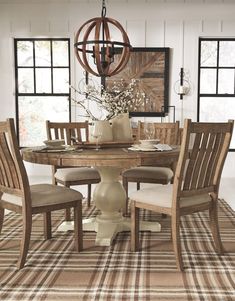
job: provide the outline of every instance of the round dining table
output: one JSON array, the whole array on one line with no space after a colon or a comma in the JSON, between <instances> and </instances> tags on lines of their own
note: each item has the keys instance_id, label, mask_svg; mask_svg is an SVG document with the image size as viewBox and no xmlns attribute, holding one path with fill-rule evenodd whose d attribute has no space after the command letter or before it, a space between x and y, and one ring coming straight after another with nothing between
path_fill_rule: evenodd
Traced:
<instances>
[{"instance_id":1,"label":"round dining table","mask_svg":"<svg viewBox=\"0 0 235 301\"><path fill-rule=\"evenodd\" d=\"M139 166L171 166L174 170L179 154L179 147L175 147L169 151L133 151L126 148L106 148L97 150L93 149L61 150L46 150L38 148L27 148L22 150L23 160L33 163L52 165L59 167L72 167L87 166L94 167L99 171L101 178L101 182L96 185L93 195L93 199L96 207L101 211L97 217L83 220L83 231L97 231L95 245L110 246L117 233L124 231L130 231L130 218L124 217L121 210L125 208L126 196L125 190L119 180L122 171L129 168ZM155 222L142 221L140 225L140 230L151 231L160 231L161 225ZM59 231L65 231L73 229L72 222L64 221L58 228Z\"/></svg>"}]
</instances>

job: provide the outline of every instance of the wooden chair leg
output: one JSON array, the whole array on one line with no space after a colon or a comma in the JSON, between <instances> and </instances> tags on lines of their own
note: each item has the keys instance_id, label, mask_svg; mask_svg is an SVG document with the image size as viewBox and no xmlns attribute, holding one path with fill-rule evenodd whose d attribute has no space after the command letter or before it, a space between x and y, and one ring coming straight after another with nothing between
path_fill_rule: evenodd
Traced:
<instances>
[{"instance_id":1,"label":"wooden chair leg","mask_svg":"<svg viewBox=\"0 0 235 301\"><path fill-rule=\"evenodd\" d=\"M57 169L55 166L52 166L52 184L57 185L58 185L58 181L57 183L55 176L54 178L54 175ZM65 221L71 221L71 215L70 208L66 208L68 209L65 209ZM65 186L69 188L70 186L71 185L67 185L65 182Z\"/></svg>"},{"instance_id":2,"label":"wooden chair leg","mask_svg":"<svg viewBox=\"0 0 235 301\"><path fill-rule=\"evenodd\" d=\"M172 216L171 224L172 228L172 236L174 251L176 259L177 268L181 271L183 271L183 266L181 250L180 233L180 217Z\"/></svg>"},{"instance_id":3,"label":"wooden chair leg","mask_svg":"<svg viewBox=\"0 0 235 301\"><path fill-rule=\"evenodd\" d=\"M65 209L65 221L71 221L71 212L70 208L66 208L68 209ZM65 186L69 188L70 188L70 185L69 185L65 183Z\"/></svg>"},{"instance_id":4,"label":"wooden chair leg","mask_svg":"<svg viewBox=\"0 0 235 301\"><path fill-rule=\"evenodd\" d=\"M209 208L210 222L211 230L215 245L216 250L219 254L223 254L224 251L220 235L218 220L218 205L217 200L212 200L212 205L210 209Z\"/></svg>"},{"instance_id":5,"label":"wooden chair leg","mask_svg":"<svg viewBox=\"0 0 235 301\"><path fill-rule=\"evenodd\" d=\"M87 199L87 206L90 207L91 203L91 184L88 184L88 188Z\"/></svg>"},{"instance_id":6,"label":"wooden chair leg","mask_svg":"<svg viewBox=\"0 0 235 301\"><path fill-rule=\"evenodd\" d=\"M56 174L56 167L54 166L51 167L52 171L52 183L53 185L57 185L57 182L55 177L54 176L55 172Z\"/></svg>"},{"instance_id":7,"label":"wooden chair leg","mask_svg":"<svg viewBox=\"0 0 235 301\"><path fill-rule=\"evenodd\" d=\"M44 237L47 241L47 239L51 239L52 235L51 226L51 212L45 212L44 215Z\"/></svg>"},{"instance_id":8,"label":"wooden chair leg","mask_svg":"<svg viewBox=\"0 0 235 301\"><path fill-rule=\"evenodd\" d=\"M28 217L26 213L24 214L23 215L23 232L22 239L20 247L20 256L18 260L17 265L18 269L19 269L23 268L25 263L29 247L30 238L31 234L32 224L32 215L29 216Z\"/></svg>"},{"instance_id":9,"label":"wooden chair leg","mask_svg":"<svg viewBox=\"0 0 235 301\"><path fill-rule=\"evenodd\" d=\"M79 202L77 206L75 207L74 208L74 232L75 248L77 252L79 252L83 250L83 234L82 217L82 202Z\"/></svg>"},{"instance_id":10,"label":"wooden chair leg","mask_svg":"<svg viewBox=\"0 0 235 301\"><path fill-rule=\"evenodd\" d=\"M170 241L173 241L173 236L172 229L171 227L170 234Z\"/></svg>"},{"instance_id":11,"label":"wooden chair leg","mask_svg":"<svg viewBox=\"0 0 235 301\"><path fill-rule=\"evenodd\" d=\"M65 209L65 221L71 221L71 213L70 208L66 208L68 209Z\"/></svg>"},{"instance_id":12,"label":"wooden chair leg","mask_svg":"<svg viewBox=\"0 0 235 301\"><path fill-rule=\"evenodd\" d=\"M123 208L123 214L126 215L127 215L128 211L128 183L127 178L125 178L123 177L122 183L125 191L126 193L126 201L125 208Z\"/></svg>"},{"instance_id":13,"label":"wooden chair leg","mask_svg":"<svg viewBox=\"0 0 235 301\"><path fill-rule=\"evenodd\" d=\"M140 182L137 182L137 190L140 190Z\"/></svg>"},{"instance_id":14,"label":"wooden chair leg","mask_svg":"<svg viewBox=\"0 0 235 301\"><path fill-rule=\"evenodd\" d=\"M0 233L1 235L2 225L3 227L4 215L4 209L2 208L0 208Z\"/></svg>"},{"instance_id":15,"label":"wooden chair leg","mask_svg":"<svg viewBox=\"0 0 235 301\"><path fill-rule=\"evenodd\" d=\"M139 250L139 208L135 207L135 203L133 200L131 203L131 251L135 251L134 252Z\"/></svg>"}]
</instances>

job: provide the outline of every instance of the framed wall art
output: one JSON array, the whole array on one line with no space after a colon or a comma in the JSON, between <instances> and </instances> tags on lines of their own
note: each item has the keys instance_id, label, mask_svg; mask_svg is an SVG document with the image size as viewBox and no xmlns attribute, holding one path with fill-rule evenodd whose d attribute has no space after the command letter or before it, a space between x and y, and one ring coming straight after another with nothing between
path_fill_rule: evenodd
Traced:
<instances>
[{"instance_id":1,"label":"framed wall art","mask_svg":"<svg viewBox=\"0 0 235 301\"><path fill-rule=\"evenodd\" d=\"M134 79L135 85L133 93L135 97L138 98L138 104L134 109L132 108L129 112L130 116L155 116L160 117L165 116L165 113L168 112L169 94L169 48L133 48L130 54L130 58L126 66L121 72L114 76L106 78L104 84L107 91L111 90L115 87L127 87ZM116 51L115 59L118 56L119 52L118 48L114 50ZM113 63L115 67L115 60Z\"/></svg>"}]
</instances>

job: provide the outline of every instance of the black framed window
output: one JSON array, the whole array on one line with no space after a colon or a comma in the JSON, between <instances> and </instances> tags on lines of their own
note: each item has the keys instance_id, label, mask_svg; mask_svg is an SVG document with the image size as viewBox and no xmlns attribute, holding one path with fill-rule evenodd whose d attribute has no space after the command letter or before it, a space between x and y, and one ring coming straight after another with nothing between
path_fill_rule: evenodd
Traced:
<instances>
[{"instance_id":1,"label":"black framed window","mask_svg":"<svg viewBox=\"0 0 235 301\"><path fill-rule=\"evenodd\" d=\"M198 112L197 117L198 121L212 121L210 122L219 121L226 121L229 119L235 119L235 39L229 38L199 38L199 53L198 88ZM231 144L231 150L235 150L235 136L233 136Z\"/></svg>"},{"instance_id":2,"label":"black framed window","mask_svg":"<svg viewBox=\"0 0 235 301\"><path fill-rule=\"evenodd\" d=\"M70 43L69 39L46 39L14 39L15 59L16 97L16 110L17 130L20 146L29 146L40 145L46 138L45 120L58 121L65 122L70 120L71 115L70 92L69 86L70 84Z\"/></svg>"}]
</instances>

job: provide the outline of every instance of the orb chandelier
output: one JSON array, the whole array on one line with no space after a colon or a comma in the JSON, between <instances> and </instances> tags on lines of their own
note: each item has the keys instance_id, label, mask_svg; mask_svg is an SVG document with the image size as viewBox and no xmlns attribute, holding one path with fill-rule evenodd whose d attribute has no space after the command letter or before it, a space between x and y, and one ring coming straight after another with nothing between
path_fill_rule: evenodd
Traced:
<instances>
[{"instance_id":1,"label":"orb chandelier","mask_svg":"<svg viewBox=\"0 0 235 301\"><path fill-rule=\"evenodd\" d=\"M106 17L106 11L105 0L102 0L102 6L101 17L95 17L85 22L76 33L74 46L75 48L75 54L80 64L87 72L96 76L107 77L113 76L123 70L129 59L131 46L127 34L121 24L116 20ZM118 30L122 37L121 41L116 41L111 39L111 28ZM114 61L115 52L115 48L119 49L119 54L112 67L111 65ZM89 56L92 56L94 64L89 61ZM81 37L82 33L85 30L83 37Z\"/></svg>"}]
</instances>

